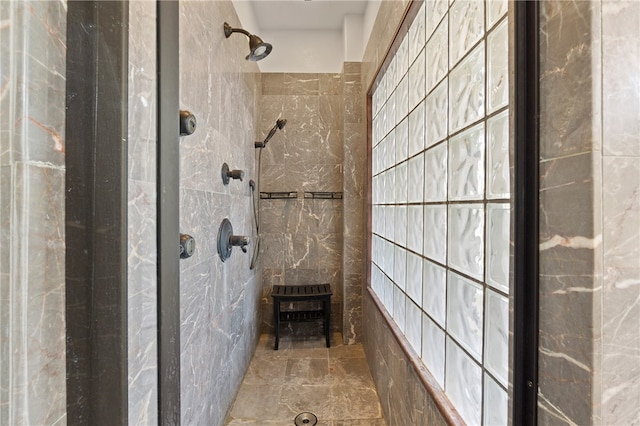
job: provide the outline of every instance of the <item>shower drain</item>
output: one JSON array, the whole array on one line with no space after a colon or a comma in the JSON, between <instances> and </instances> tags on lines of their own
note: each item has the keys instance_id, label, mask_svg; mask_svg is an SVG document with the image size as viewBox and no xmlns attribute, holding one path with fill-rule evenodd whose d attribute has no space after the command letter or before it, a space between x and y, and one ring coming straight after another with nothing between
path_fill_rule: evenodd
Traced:
<instances>
[{"instance_id":1,"label":"shower drain","mask_svg":"<svg viewBox=\"0 0 640 426\"><path fill-rule=\"evenodd\" d=\"M295 425L298 426L311 426L316 425L317 421L317 416L312 413L308 412L304 412L299 414L295 417Z\"/></svg>"}]
</instances>

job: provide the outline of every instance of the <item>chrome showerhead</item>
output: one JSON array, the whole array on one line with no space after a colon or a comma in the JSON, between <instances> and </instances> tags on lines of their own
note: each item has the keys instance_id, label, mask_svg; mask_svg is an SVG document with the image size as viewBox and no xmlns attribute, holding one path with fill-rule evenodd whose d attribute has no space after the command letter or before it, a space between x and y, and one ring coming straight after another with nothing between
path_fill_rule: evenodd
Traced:
<instances>
[{"instance_id":1,"label":"chrome showerhead","mask_svg":"<svg viewBox=\"0 0 640 426\"><path fill-rule=\"evenodd\" d=\"M288 120L284 119L277 119L276 123L272 129L269 132L267 136L263 142L255 142L255 148L264 148L269 140L274 136L277 130L280 130L284 128Z\"/></svg>"}]
</instances>

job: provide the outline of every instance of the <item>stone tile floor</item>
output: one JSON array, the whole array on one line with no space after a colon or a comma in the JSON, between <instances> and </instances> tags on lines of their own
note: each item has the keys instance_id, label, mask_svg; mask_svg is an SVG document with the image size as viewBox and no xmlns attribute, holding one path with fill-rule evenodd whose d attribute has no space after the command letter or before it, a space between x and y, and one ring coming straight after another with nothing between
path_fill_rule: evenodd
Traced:
<instances>
[{"instance_id":1,"label":"stone tile floor","mask_svg":"<svg viewBox=\"0 0 640 426\"><path fill-rule=\"evenodd\" d=\"M330 348L325 348L324 337L300 337L282 333L278 352L273 349L274 335L262 335L225 425L251 425L278 426L295 425L294 418L302 412L311 412L318 417L317 426L386 426L376 390L361 345L342 345L342 334L333 334Z\"/></svg>"}]
</instances>

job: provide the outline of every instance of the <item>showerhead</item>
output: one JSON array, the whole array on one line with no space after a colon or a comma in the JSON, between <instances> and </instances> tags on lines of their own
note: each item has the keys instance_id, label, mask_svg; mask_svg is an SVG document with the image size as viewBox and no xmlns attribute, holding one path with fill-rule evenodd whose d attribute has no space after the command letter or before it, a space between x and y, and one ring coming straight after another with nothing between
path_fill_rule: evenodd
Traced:
<instances>
[{"instance_id":1,"label":"showerhead","mask_svg":"<svg viewBox=\"0 0 640 426\"><path fill-rule=\"evenodd\" d=\"M288 120L284 119L277 119L276 123L272 129L269 132L267 136L263 142L255 142L255 148L264 148L269 140L274 136L277 130L282 130L285 126Z\"/></svg>"},{"instance_id":2,"label":"showerhead","mask_svg":"<svg viewBox=\"0 0 640 426\"><path fill-rule=\"evenodd\" d=\"M250 49L250 54L246 58L247 60L256 61L260 60L268 56L272 49L272 45L263 41L261 38L255 35L250 35L249 39Z\"/></svg>"},{"instance_id":3,"label":"showerhead","mask_svg":"<svg viewBox=\"0 0 640 426\"><path fill-rule=\"evenodd\" d=\"M260 60L268 56L272 49L272 45L263 41L260 37L256 36L241 28L232 28L229 24L225 22L224 25L224 33L226 38L230 37L231 33L237 32L241 33L249 37L249 41L250 51L246 58L247 60L256 61Z\"/></svg>"}]
</instances>

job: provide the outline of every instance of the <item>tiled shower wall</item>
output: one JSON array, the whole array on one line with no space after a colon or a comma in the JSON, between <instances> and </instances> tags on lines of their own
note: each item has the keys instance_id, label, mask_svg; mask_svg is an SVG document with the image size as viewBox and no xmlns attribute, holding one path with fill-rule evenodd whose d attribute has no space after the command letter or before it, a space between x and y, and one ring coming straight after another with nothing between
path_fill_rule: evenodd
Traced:
<instances>
[{"instance_id":1,"label":"tiled shower wall","mask_svg":"<svg viewBox=\"0 0 640 426\"><path fill-rule=\"evenodd\" d=\"M332 287L332 329L342 330L343 199L304 199L304 191L329 192L343 192L343 83L341 74L300 74L264 73L262 77L262 95L260 105L260 122L257 140L262 140L278 118L287 118L287 126L275 136L262 151L262 168L259 185L260 192L298 192L297 197L292 199L261 200L260 215L262 237L259 260L262 270L263 289L262 310L263 332L271 331L273 324L271 289L273 285L290 285L310 283L329 283Z\"/></svg>"},{"instance_id":2,"label":"tiled shower wall","mask_svg":"<svg viewBox=\"0 0 640 426\"><path fill-rule=\"evenodd\" d=\"M259 77L257 64L246 60L248 46L246 37L238 33L226 39L222 28L225 21L235 27L241 26L231 1L180 1L180 107L196 115L197 127L195 133L180 139L180 232L193 236L197 242L194 256L181 261L181 423L186 424L222 424L245 372L257 343L259 327L260 277L249 267L252 244L245 253L235 247L230 258L223 263L217 253L217 235L222 219L229 218L236 235L252 236L250 179L254 179L254 143L258 115ZM245 170L244 181L232 180L225 186L221 178L221 168L225 161L231 169Z\"/></svg>"},{"instance_id":3,"label":"tiled shower wall","mask_svg":"<svg viewBox=\"0 0 640 426\"><path fill-rule=\"evenodd\" d=\"M573 2L552 1L541 4L541 159L540 347L538 411L541 423L606 424L634 424L640 422L640 184L640 93L637 89L640 72L640 3L634 1L614 2Z\"/></svg>"},{"instance_id":4,"label":"tiled shower wall","mask_svg":"<svg viewBox=\"0 0 640 426\"><path fill-rule=\"evenodd\" d=\"M198 121L195 134L180 138L180 232L192 235L196 241L196 251L193 257L181 261L181 421L186 424L222 424L254 350L258 335L260 287L254 272L249 270L249 255L235 247L231 257L223 263L218 255L216 238L221 220L230 218L236 234L251 236L251 221L249 179L253 179L255 122L257 116L258 70L256 65L245 60L246 40L242 36L224 38L223 21L240 26L231 2L180 2L180 91L180 107L193 113ZM156 259L155 117L156 111L155 38L155 3L146 1L130 2L129 69L129 127L130 131L129 162L129 417L131 424L157 424ZM223 185L220 174L223 161L246 172L244 182L232 180L228 186Z\"/></svg>"},{"instance_id":5,"label":"tiled shower wall","mask_svg":"<svg viewBox=\"0 0 640 426\"><path fill-rule=\"evenodd\" d=\"M599 381L604 385L600 402L602 406L602 424L640 424L640 89L640 1L602 2L601 6L602 35L600 40L602 76L602 144L600 148L602 169L602 180L599 185L602 195L601 213L602 245L602 308L601 331L602 369ZM593 127L599 128L598 121Z\"/></svg>"},{"instance_id":6,"label":"tiled shower wall","mask_svg":"<svg viewBox=\"0 0 640 426\"><path fill-rule=\"evenodd\" d=\"M263 272L262 332L272 332L273 323L271 289L273 285L328 282L332 285L332 329L342 332L344 342L348 344L359 342L362 336L362 311L365 159L366 140L362 99L360 63L346 62L341 74L262 74L261 130L266 133L279 117L289 120L284 130L278 133L262 152L262 168L259 192L297 192L297 197L290 199L261 199L261 249L259 261ZM342 193L342 199L325 200L305 198L304 191Z\"/></svg>"},{"instance_id":7,"label":"tiled shower wall","mask_svg":"<svg viewBox=\"0 0 640 426\"><path fill-rule=\"evenodd\" d=\"M156 182L156 116L157 112L156 71L156 2L133 0L129 4L128 120L129 124L128 163L128 311L128 359L129 404L128 408L129 424L157 424L158 409L157 404L157 309Z\"/></svg>"},{"instance_id":8,"label":"tiled shower wall","mask_svg":"<svg viewBox=\"0 0 640 426\"><path fill-rule=\"evenodd\" d=\"M364 287L365 207L366 159L366 121L363 100L363 90L361 80L361 63L344 63L343 74L343 114L344 136L343 159L343 188L344 192L343 211L343 259L342 263L343 273L343 339L346 344L361 343L362 339L362 298Z\"/></svg>"},{"instance_id":9,"label":"tiled shower wall","mask_svg":"<svg viewBox=\"0 0 640 426\"><path fill-rule=\"evenodd\" d=\"M65 313L64 198L65 172L64 146L65 140L66 2L1 2L0 7L0 221L1 225L0 244L0 424L53 424L66 422Z\"/></svg>"}]
</instances>

